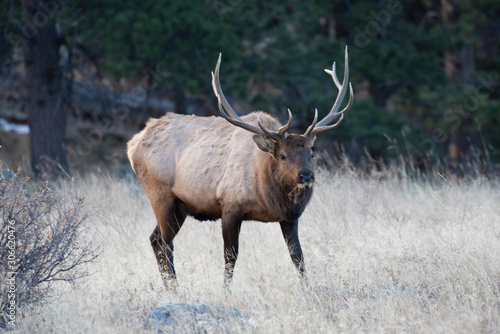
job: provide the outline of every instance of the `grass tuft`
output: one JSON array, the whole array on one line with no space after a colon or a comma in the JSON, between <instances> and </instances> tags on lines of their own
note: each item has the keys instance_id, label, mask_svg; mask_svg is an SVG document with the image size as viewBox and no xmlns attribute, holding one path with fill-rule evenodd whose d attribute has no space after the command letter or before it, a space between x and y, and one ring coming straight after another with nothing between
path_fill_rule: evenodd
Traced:
<instances>
[{"instance_id":1,"label":"grass tuft","mask_svg":"<svg viewBox=\"0 0 500 334\"><path fill-rule=\"evenodd\" d=\"M164 289L148 239L156 224L151 207L140 185L136 182L122 181L107 177L88 176L78 182L88 205L99 212L88 219L104 250L98 262L86 265L93 275L77 285L62 286L59 299L35 312L25 309L19 322L21 332L88 332L105 333L128 332L151 332L143 326L147 315L155 308L168 302L220 302L234 307L251 318L244 330L250 333L404 332L496 332L500 326L500 189L498 181L481 179L453 182L437 176L431 179L403 177L388 170L361 177L350 168L340 172L320 171L313 198L300 221L299 230L311 287L303 291L297 272L291 262L278 225L244 221L240 237L240 256L236 265L231 294L223 290L223 246L220 222L201 222L188 218L175 240L175 262L179 284L177 293L168 292Z\"/></svg>"}]
</instances>

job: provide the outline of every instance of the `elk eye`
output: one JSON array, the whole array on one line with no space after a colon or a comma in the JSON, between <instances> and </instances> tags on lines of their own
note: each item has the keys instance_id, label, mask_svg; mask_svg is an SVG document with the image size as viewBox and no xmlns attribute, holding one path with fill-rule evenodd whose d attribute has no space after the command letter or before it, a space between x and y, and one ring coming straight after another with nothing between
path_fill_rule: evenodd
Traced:
<instances>
[{"instance_id":1,"label":"elk eye","mask_svg":"<svg viewBox=\"0 0 500 334\"><path fill-rule=\"evenodd\" d=\"M315 148L313 147L311 147L312 153L311 152L311 157L315 157Z\"/></svg>"},{"instance_id":2,"label":"elk eye","mask_svg":"<svg viewBox=\"0 0 500 334\"><path fill-rule=\"evenodd\" d=\"M286 155L282 153L280 155L281 160L286 160Z\"/></svg>"}]
</instances>

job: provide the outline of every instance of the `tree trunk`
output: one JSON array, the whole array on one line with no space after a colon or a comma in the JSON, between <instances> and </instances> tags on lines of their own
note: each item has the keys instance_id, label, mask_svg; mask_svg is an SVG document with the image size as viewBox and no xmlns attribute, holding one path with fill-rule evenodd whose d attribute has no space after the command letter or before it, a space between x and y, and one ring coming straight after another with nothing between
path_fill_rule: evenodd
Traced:
<instances>
[{"instance_id":1,"label":"tree trunk","mask_svg":"<svg viewBox=\"0 0 500 334\"><path fill-rule=\"evenodd\" d=\"M452 84L456 86L458 90L465 85L470 83L471 74L475 68L474 49L471 47L464 47L459 53L452 53L447 50L444 54L444 69L448 79ZM466 153L467 145L465 141L466 136L465 125L466 119L460 115L460 126L449 131L448 154L449 163L452 168L457 168ZM456 24L459 20L459 13L454 13L454 9L448 0L441 0L441 8L442 20L444 25ZM456 113L451 108L447 113ZM455 22L450 22L452 17ZM464 106L460 105L457 107L461 108ZM456 99L462 101L462 99Z\"/></svg>"},{"instance_id":2,"label":"tree trunk","mask_svg":"<svg viewBox=\"0 0 500 334\"><path fill-rule=\"evenodd\" d=\"M67 169L65 145L66 112L63 101L62 80L62 69L60 65L59 52L61 41L56 30L54 20L47 15L44 24L35 21L34 14L40 14L41 10L36 0L22 0L23 13L29 22L36 22L38 26L32 25L34 37L28 39L23 47L26 78L30 100L27 106L29 116L31 161L32 170L35 176L42 176L54 179Z\"/></svg>"}]
</instances>

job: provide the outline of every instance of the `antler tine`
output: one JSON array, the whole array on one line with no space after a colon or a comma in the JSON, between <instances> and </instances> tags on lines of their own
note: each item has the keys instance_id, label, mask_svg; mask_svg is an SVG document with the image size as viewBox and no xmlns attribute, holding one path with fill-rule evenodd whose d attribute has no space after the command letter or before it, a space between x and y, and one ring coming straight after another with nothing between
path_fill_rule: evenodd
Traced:
<instances>
[{"instance_id":1,"label":"antler tine","mask_svg":"<svg viewBox=\"0 0 500 334\"><path fill-rule=\"evenodd\" d=\"M312 124L311 124L303 135L303 136L308 137L311 133L315 126L317 122L318 115L318 111L319 110L315 109L315 115Z\"/></svg>"},{"instance_id":2,"label":"antler tine","mask_svg":"<svg viewBox=\"0 0 500 334\"><path fill-rule=\"evenodd\" d=\"M259 134L264 134L278 141L284 139L291 122L291 112L289 115L290 118L288 124L282 127L277 132L267 129L261 122L259 117L258 120L259 127L255 126L244 121L240 118L230 105L225 97L220 84L219 76L219 72L221 60L221 54L220 52L217 64L215 70L215 75L212 71L212 86L215 94L218 100L218 104L221 115L228 121L232 124L254 133ZM281 129L283 133L280 132ZM285 130L283 131L283 127Z\"/></svg>"},{"instance_id":3,"label":"antler tine","mask_svg":"<svg viewBox=\"0 0 500 334\"><path fill-rule=\"evenodd\" d=\"M212 84L215 95L218 97L219 101L219 105L220 105L222 101L222 104L227 111L231 118L241 121L241 119L232 108L228 102L224 95L220 84L219 75L220 66L221 62L221 58L222 54L220 52L218 59L215 70L215 75L214 77L214 72L212 72Z\"/></svg>"},{"instance_id":4,"label":"antler tine","mask_svg":"<svg viewBox=\"0 0 500 334\"><path fill-rule=\"evenodd\" d=\"M258 117L258 123L260 127L264 133L278 141L283 139L286 138L287 134L286 134L289 129L291 125L292 117L291 111L287 108L288 112L289 118L287 123L278 129L278 131L273 131L266 128L262 123L260 119L260 117Z\"/></svg>"},{"instance_id":5,"label":"antler tine","mask_svg":"<svg viewBox=\"0 0 500 334\"><path fill-rule=\"evenodd\" d=\"M340 83L336 74L336 62L333 62L332 69L333 70L324 69L325 72L331 75L334 82L337 88L340 90L342 86Z\"/></svg>"},{"instance_id":6,"label":"antler tine","mask_svg":"<svg viewBox=\"0 0 500 334\"><path fill-rule=\"evenodd\" d=\"M278 134L286 137L286 133L287 133L291 125L292 119L292 114L290 110L291 109L287 109L289 118L288 117L288 122L283 126L279 128L277 132Z\"/></svg>"},{"instance_id":7,"label":"antler tine","mask_svg":"<svg viewBox=\"0 0 500 334\"><path fill-rule=\"evenodd\" d=\"M319 133L327 131L335 128L338 127L343 120L344 118L344 114L339 114L341 115L338 121L332 125L324 126L320 127L316 127L312 132L312 136L314 136ZM311 137L310 135L309 137Z\"/></svg>"},{"instance_id":8,"label":"antler tine","mask_svg":"<svg viewBox=\"0 0 500 334\"><path fill-rule=\"evenodd\" d=\"M346 45L345 54L345 59L344 76L342 84L339 89L338 95L332 108L327 116L317 124L317 127L326 126L335 119L337 119L340 114L338 111L342 102L348 87L347 83L349 78L348 57L348 50ZM339 83L335 73L331 73L334 74L332 77L337 87L338 87ZM345 112L349 109L341 111Z\"/></svg>"},{"instance_id":9,"label":"antler tine","mask_svg":"<svg viewBox=\"0 0 500 334\"><path fill-rule=\"evenodd\" d=\"M225 106L224 108L221 99L221 94L223 97L222 90L220 96L214 85L215 77L214 78L214 73L212 71L212 82L215 94L218 100L218 105L221 115L228 121L232 124L239 127L243 128L251 132L258 134L262 134L262 133L258 127L252 125L231 117L226 111Z\"/></svg>"},{"instance_id":10,"label":"antler tine","mask_svg":"<svg viewBox=\"0 0 500 334\"><path fill-rule=\"evenodd\" d=\"M341 123L343 119L345 114L344 113L350 109L353 103L353 91L352 86L349 82L350 92L350 97L347 106L341 111L336 114L341 116L340 117L339 119L336 123L332 125L316 127L312 130L313 136L319 133L327 131L336 128Z\"/></svg>"},{"instance_id":11,"label":"antler tine","mask_svg":"<svg viewBox=\"0 0 500 334\"><path fill-rule=\"evenodd\" d=\"M343 114L350 110L351 106L352 108L354 94L353 91L353 89L351 84L349 81L349 99L348 103L345 108L341 111L340 110L339 114Z\"/></svg>"},{"instance_id":12,"label":"antler tine","mask_svg":"<svg viewBox=\"0 0 500 334\"><path fill-rule=\"evenodd\" d=\"M332 108L327 116L317 123L317 109L315 112L315 117L313 123L306 131L303 136L312 138L317 134L337 127L342 121L346 112L352 107L354 94L351 83L347 84L349 78L348 59L348 50L346 45L345 54L345 58L344 77L341 85L336 74L335 61L332 66L332 70L324 70L329 74L330 74L336 86L339 90L339 92ZM347 106L342 111L338 111L345 95L349 86L349 100ZM338 118L339 118L335 124L329 125L331 122Z\"/></svg>"},{"instance_id":13,"label":"antler tine","mask_svg":"<svg viewBox=\"0 0 500 334\"><path fill-rule=\"evenodd\" d=\"M285 138L286 136L286 134L282 136L277 132L270 130L265 127L261 121L260 116L258 116L258 124L261 129L264 133L265 134L270 137L277 141L279 141Z\"/></svg>"}]
</instances>

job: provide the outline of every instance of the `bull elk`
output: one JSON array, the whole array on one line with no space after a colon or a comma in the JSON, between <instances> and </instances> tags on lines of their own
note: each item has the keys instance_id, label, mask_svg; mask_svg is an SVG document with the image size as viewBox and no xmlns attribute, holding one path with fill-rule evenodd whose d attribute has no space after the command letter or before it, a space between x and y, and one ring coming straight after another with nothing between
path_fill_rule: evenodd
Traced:
<instances>
[{"instance_id":1,"label":"bull elk","mask_svg":"<svg viewBox=\"0 0 500 334\"><path fill-rule=\"evenodd\" d=\"M349 79L347 47L346 51L343 84L338 81L334 63L331 70L326 70L339 90L338 95L328 115L318 123L317 109L312 123L303 134L288 134L293 116L288 109L288 122L283 126L271 115L259 111L240 117L229 104L222 91L219 80L220 54L215 70L212 74L212 85L222 117L198 117L169 113L158 119L150 119L145 128L129 141L127 154L132 166L148 197L158 224L149 238L166 286L170 287L176 278L173 255L173 241L188 215L200 220L215 220L221 217L224 246L225 268L224 281L227 287L231 280L238 254L239 244L238 240L242 221L279 222L293 262L301 276L305 279L305 266L298 234L298 221L310 199L315 178L311 163L314 156L313 145L317 134L336 128L342 122L344 115L352 106L353 92ZM343 110L339 110L349 85L349 103Z\"/></svg>"}]
</instances>

